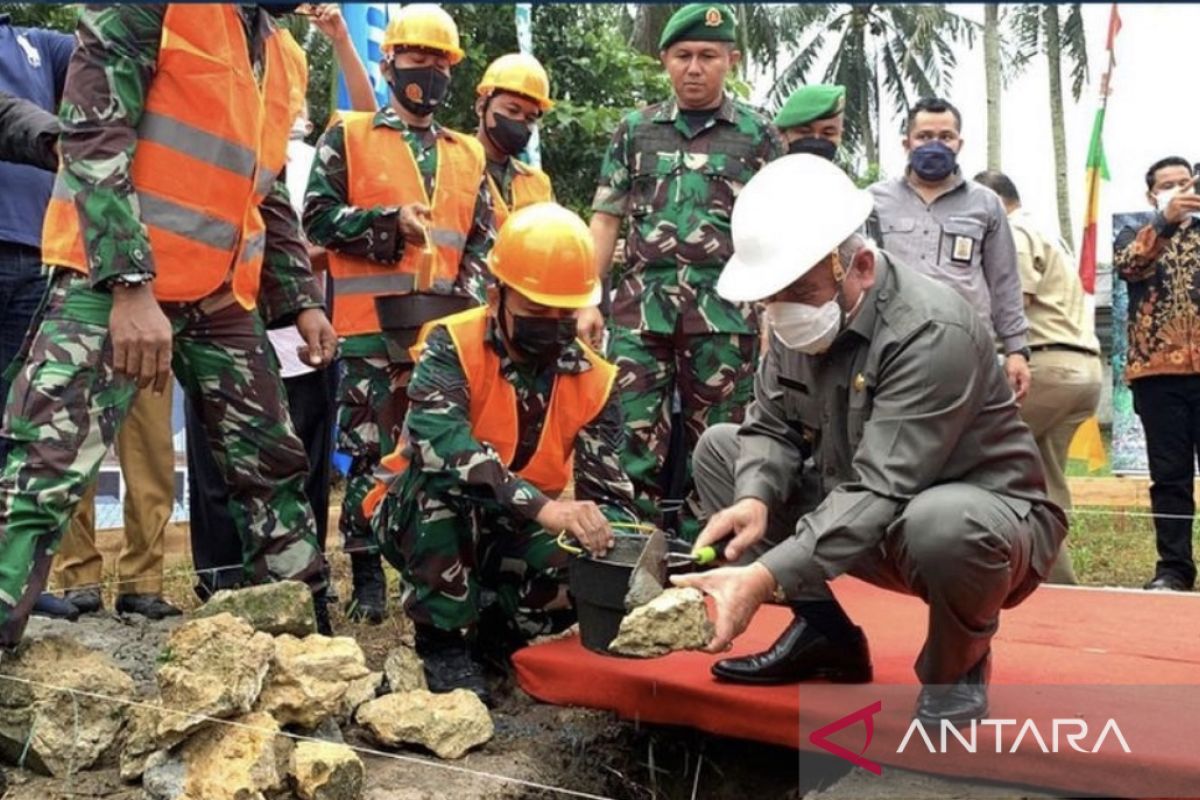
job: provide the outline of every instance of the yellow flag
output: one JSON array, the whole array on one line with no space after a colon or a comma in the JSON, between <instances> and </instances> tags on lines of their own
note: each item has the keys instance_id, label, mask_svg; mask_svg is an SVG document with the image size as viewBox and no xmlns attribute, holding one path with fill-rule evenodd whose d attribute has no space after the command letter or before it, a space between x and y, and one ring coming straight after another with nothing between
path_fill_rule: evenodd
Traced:
<instances>
[{"instance_id":1,"label":"yellow flag","mask_svg":"<svg viewBox=\"0 0 1200 800\"><path fill-rule=\"evenodd\" d=\"M1071 442L1068 455L1069 460L1082 462L1086 463L1088 472L1095 472L1105 467L1108 461L1101 434L1098 417L1092 416L1078 427Z\"/></svg>"}]
</instances>

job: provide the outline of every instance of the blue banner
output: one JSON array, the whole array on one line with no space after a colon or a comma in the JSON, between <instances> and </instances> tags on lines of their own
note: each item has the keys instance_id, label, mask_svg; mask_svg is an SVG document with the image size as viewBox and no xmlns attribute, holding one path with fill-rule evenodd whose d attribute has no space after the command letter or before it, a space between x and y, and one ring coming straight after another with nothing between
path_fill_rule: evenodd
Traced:
<instances>
[{"instance_id":1,"label":"blue banner","mask_svg":"<svg viewBox=\"0 0 1200 800\"><path fill-rule=\"evenodd\" d=\"M365 65L379 105L387 105L389 88L380 71L380 61L382 57L382 45L388 18L387 3L342 3L340 7L347 26L351 42ZM338 110L349 110L351 106L344 78L339 74L337 106Z\"/></svg>"}]
</instances>

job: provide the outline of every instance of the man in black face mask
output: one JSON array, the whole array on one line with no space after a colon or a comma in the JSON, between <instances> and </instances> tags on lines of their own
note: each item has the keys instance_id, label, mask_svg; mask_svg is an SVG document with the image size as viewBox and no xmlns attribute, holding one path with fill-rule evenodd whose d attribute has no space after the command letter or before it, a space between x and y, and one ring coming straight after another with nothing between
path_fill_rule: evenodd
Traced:
<instances>
[{"instance_id":1,"label":"man in black face mask","mask_svg":"<svg viewBox=\"0 0 1200 800\"><path fill-rule=\"evenodd\" d=\"M377 297L421 291L452 295L482 304L487 282L486 258L494 235L492 206L485 173L485 153L476 138L435 124L434 116L446 96L451 66L463 58L455 21L437 5L406 5L390 22L384 38L382 71L392 88L392 103L376 112L345 112L321 138L307 189L304 222L311 243L327 249L335 293L333 326L341 339L342 375L338 391L338 449L352 458L339 528L352 561L355 594L348 613L381 623L385 612L385 584L380 558L361 508L382 455L393 450L407 404L406 388L412 364L391 358L375 303ZM415 329L429 318L415 317L393 322Z\"/></svg>"},{"instance_id":2,"label":"man in black face mask","mask_svg":"<svg viewBox=\"0 0 1200 800\"><path fill-rule=\"evenodd\" d=\"M624 425L614 386L616 368L575 337L578 310L596 304L601 288L589 228L573 213L553 203L538 203L514 212L500 233L489 260L498 285L488 290L488 305L431 322L422 333L417 364L408 391L410 402L400 446L383 464L398 474L375 490L366 506L375 509L372 523L385 557L401 570L406 588L406 610L416 625L416 649L423 659L429 688L437 693L465 687L487 697L480 668L469 652L464 628L487 640L516 609L546 610L566 607L561 577L569 555L554 540L565 531L592 553L604 554L614 541L610 521L633 522L633 489L618 456L624 445ZM573 477L573 500L557 499Z\"/></svg>"},{"instance_id":3,"label":"man in black face mask","mask_svg":"<svg viewBox=\"0 0 1200 800\"><path fill-rule=\"evenodd\" d=\"M801 87L792 93L776 115L774 123L787 143L789 154L810 153L833 161L842 140L844 123L845 87L831 84L815 84Z\"/></svg>"},{"instance_id":4,"label":"man in black face mask","mask_svg":"<svg viewBox=\"0 0 1200 800\"><path fill-rule=\"evenodd\" d=\"M868 223L868 231L885 249L916 270L957 290L974 308L991 331L1004 358L1004 369L1019 404L1030 386L1028 328L1014 242L1004 206L993 191L963 177L956 161L963 145L961 113L951 104L940 98L922 98L910 108L903 144L910 157L905 175L871 185L876 207Z\"/></svg>"},{"instance_id":5,"label":"man in black face mask","mask_svg":"<svg viewBox=\"0 0 1200 800\"><path fill-rule=\"evenodd\" d=\"M525 150L542 114L554 106L549 96L548 76L539 61L530 54L513 53L498 57L486 70L477 88L478 99L475 108L480 120L477 135L487 155L489 182L495 211L496 229L500 229L511 212L533 203L553 201L553 193L550 178L541 170L516 158Z\"/></svg>"}]
</instances>

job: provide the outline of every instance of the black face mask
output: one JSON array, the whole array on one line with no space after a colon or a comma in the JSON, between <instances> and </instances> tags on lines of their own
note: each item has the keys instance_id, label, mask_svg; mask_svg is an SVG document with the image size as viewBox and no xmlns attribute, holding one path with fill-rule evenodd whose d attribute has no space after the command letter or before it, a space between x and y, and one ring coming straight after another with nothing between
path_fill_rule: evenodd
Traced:
<instances>
[{"instance_id":1,"label":"black face mask","mask_svg":"<svg viewBox=\"0 0 1200 800\"><path fill-rule=\"evenodd\" d=\"M546 366L554 363L562 352L576 337L576 320L572 317L558 319L552 318L528 317L511 314L511 328L507 337L509 346L524 360L539 366ZM505 319L505 291L501 290L500 311L501 319Z\"/></svg>"},{"instance_id":2,"label":"black face mask","mask_svg":"<svg viewBox=\"0 0 1200 800\"><path fill-rule=\"evenodd\" d=\"M393 94L402 107L419 116L429 116L443 103L449 86L449 77L435 67L392 68L389 83Z\"/></svg>"},{"instance_id":3,"label":"black face mask","mask_svg":"<svg viewBox=\"0 0 1200 800\"><path fill-rule=\"evenodd\" d=\"M489 139L503 152L510 156L514 156L522 152L527 145L532 135L532 128L527 124L519 120L504 116L498 113L493 113L494 125L485 127L485 131Z\"/></svg>"},{"instance_id":4,"label":"black face mask","mask_svg":"<svg viewBox=\"0 0 1200 800\"><path fill-rule=\"evenodd\" d=\"M816 155L833 162L837 152L837 145L830 140L818 137L806 137L791 141L788 150L789 154L796 154L803 153Z\"/></svg>"}]
</instances>

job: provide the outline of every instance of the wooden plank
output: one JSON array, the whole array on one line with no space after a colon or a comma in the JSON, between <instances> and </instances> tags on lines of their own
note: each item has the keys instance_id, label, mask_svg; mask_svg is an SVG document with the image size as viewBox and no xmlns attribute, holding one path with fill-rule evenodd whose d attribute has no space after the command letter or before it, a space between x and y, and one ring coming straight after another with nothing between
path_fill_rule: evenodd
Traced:
<instances>
[{"instance_id":1,"label":"wooden plank","mask_svg":"<svg viewBox=\"0 0 1200 800\"><path fill-rule=\"evenodd\" d=\"M1149 489L1149 478L1144 476L1072 477L1067 479L1074 506L1107 506L1141 508L1148 508L1150 504ZM1200 480L1195 486L1200 490Z\"/></svg>"}]
</instances>

